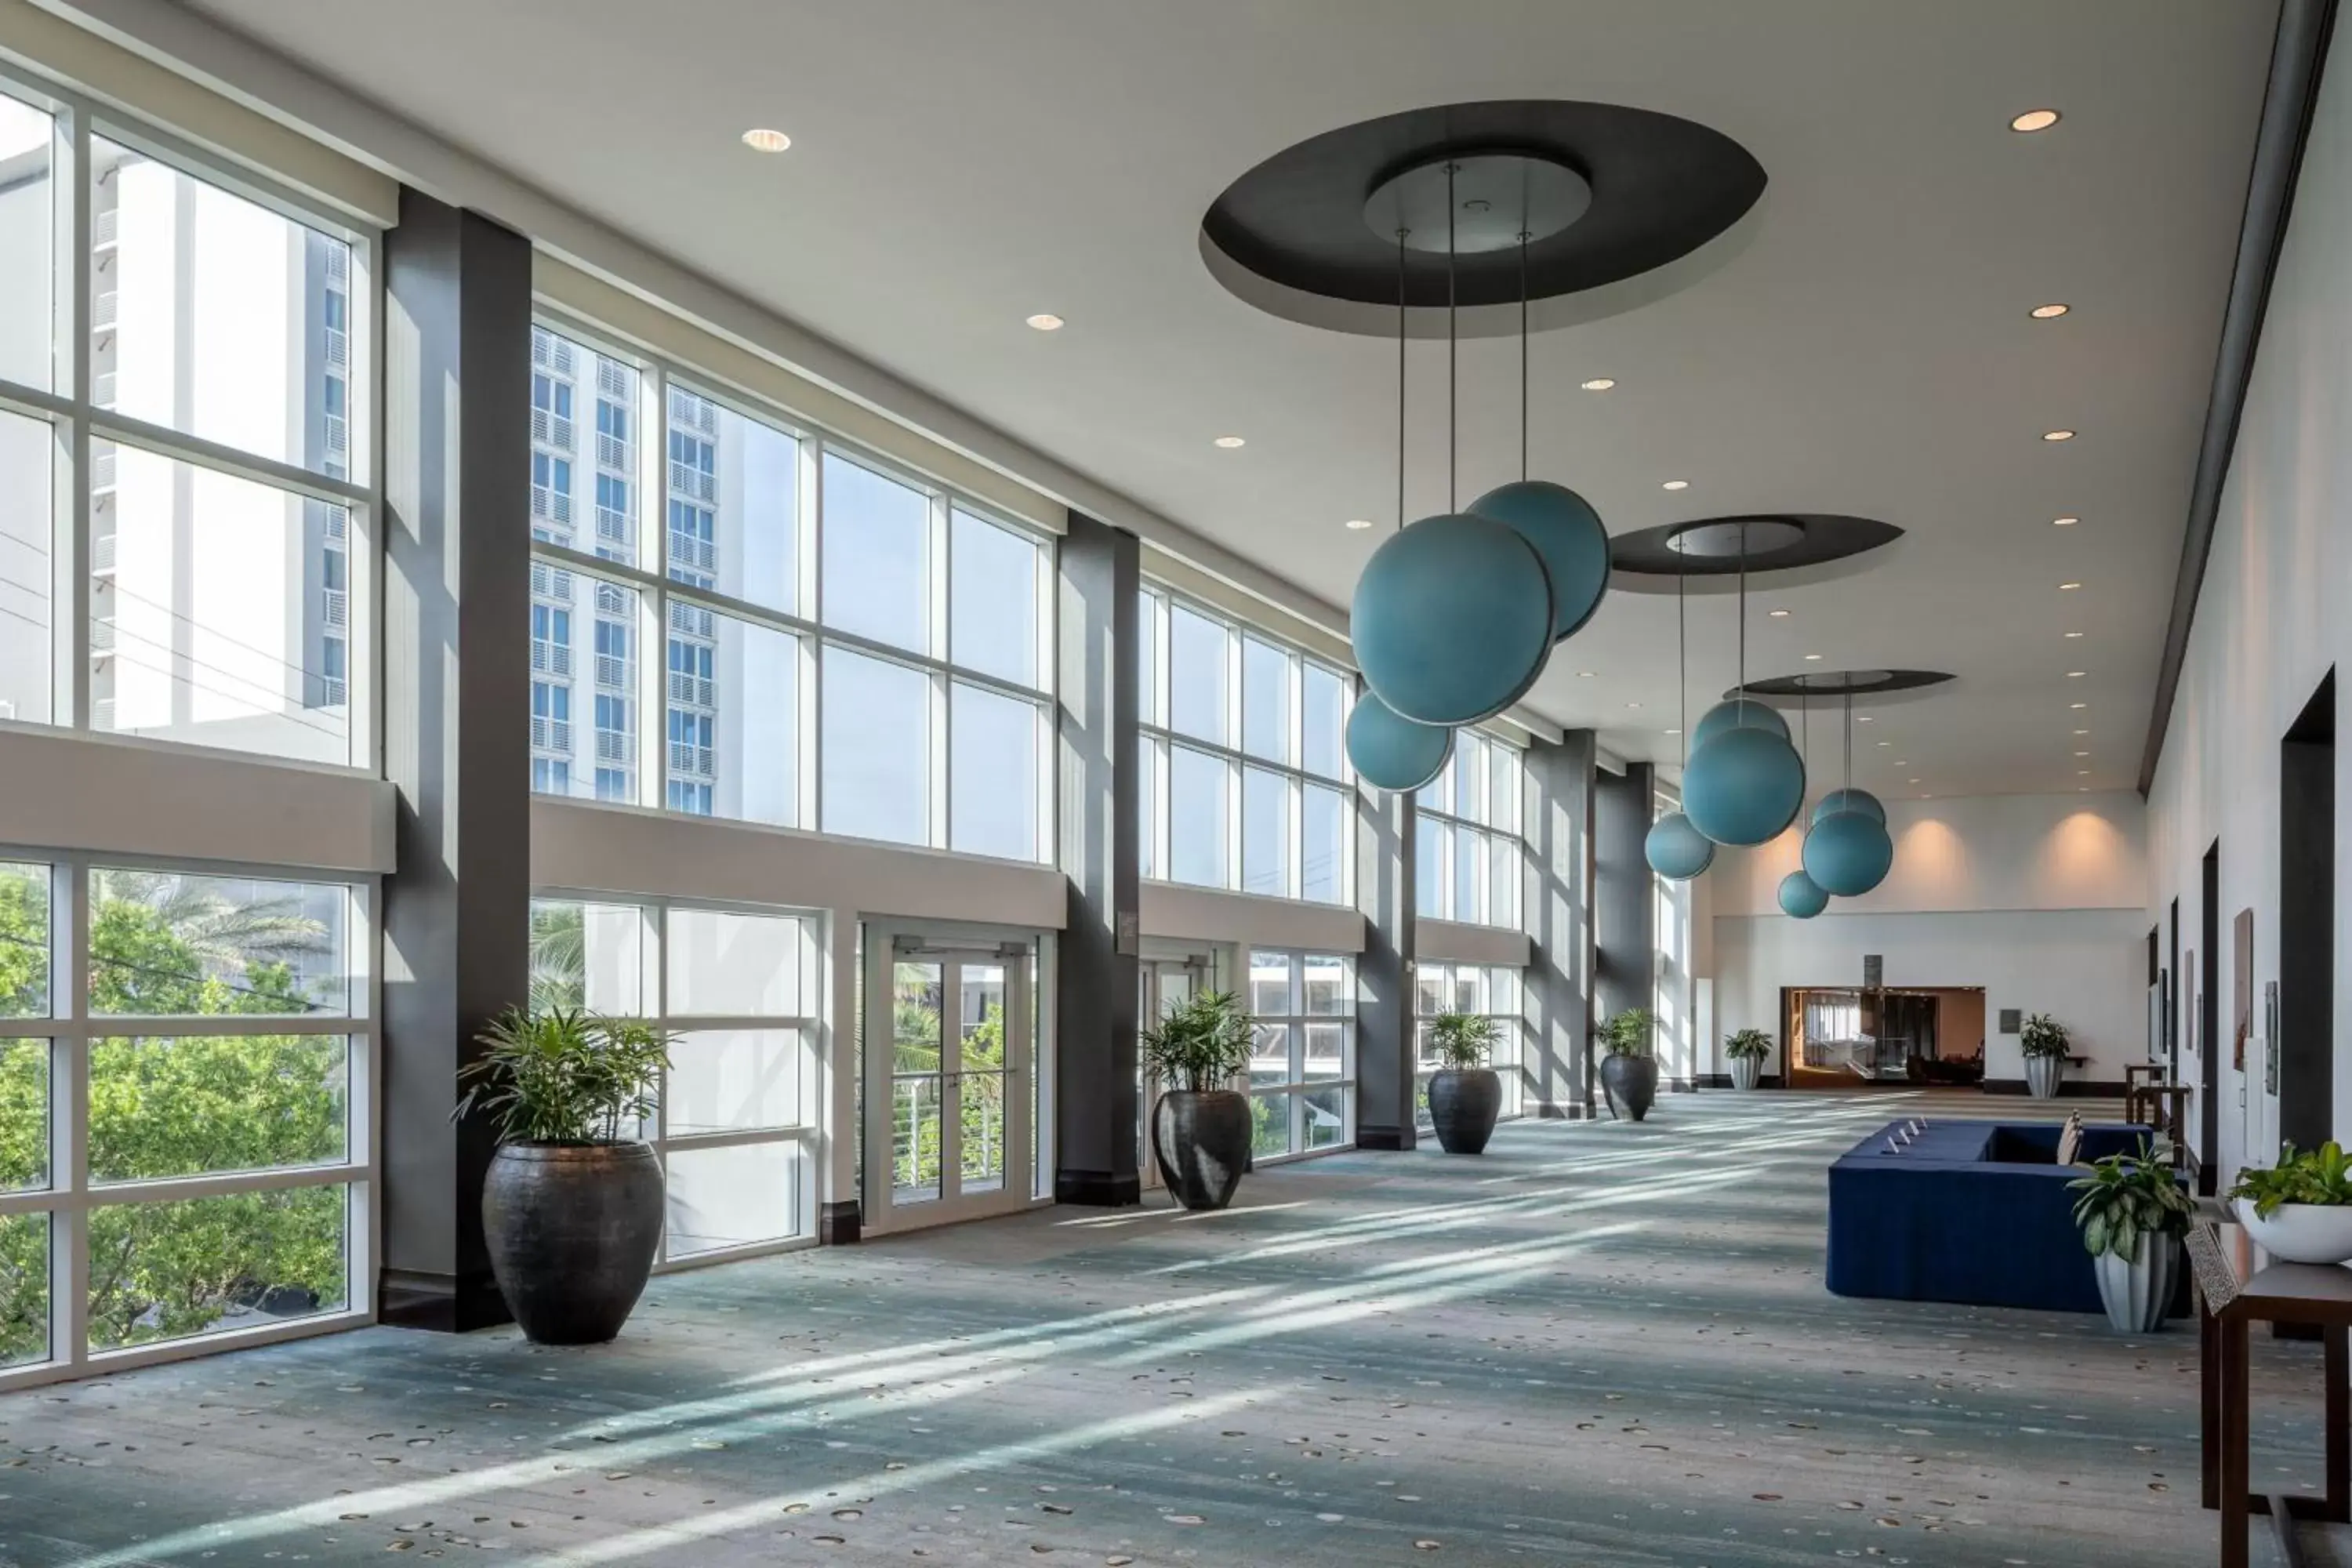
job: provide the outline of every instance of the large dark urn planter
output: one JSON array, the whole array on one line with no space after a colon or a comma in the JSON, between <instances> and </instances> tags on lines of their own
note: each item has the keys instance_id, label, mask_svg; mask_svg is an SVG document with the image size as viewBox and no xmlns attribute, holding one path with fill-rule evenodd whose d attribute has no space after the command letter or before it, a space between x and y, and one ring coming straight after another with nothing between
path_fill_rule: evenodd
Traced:
<instances>
[{"instance_id":1,"label":"large dark urn planter","mask_svg":"<svg viewBox=\"0 0 2352 1568\"><path fill-rule=\"evenodd\" d=\"M1248 1096L1234 1089L1204 1090L1170 1090L1158 1100L1152 1125L1153 1152L1164 1185L1187 1210L1221 1210L1229 1204L1248 1161L1252 1143L1253 1121Z\"/></svg>"},{"instance_id":2,"label":"large dark urn planter","mask_svg":"<svg viewBox=\"0 0 2352 1568\"><path fill-rule=\"evenodd\" d=\"M1488 1068L1439 1069L1432 1075L1428 1087L1428 1106L1439 1144L1449 1154L1478 1154L1484 1151L1495 1129L1502 1100L1502 1085L1498 1074Z\"/></svg>"},{"instance_id":3,"label":"large dark urn planter","mask_svg":"<svg viewBox=\"0 0 2352 1568\"><path fill-rule=\"evenodd\" d=\"M509 1143L499 1148L488 1173L483 1195L483 1218L493 1272L506 1302L528 1338L543 1344L596 1344L614 1339L646 1285L661 1234L665 1189L660 1164L649 1143L632 1142L608 1144Z\"/></svg>"},{"instance_id":4,"label":"large dark urn planter","mask_svg":"<svg viewBox=\"0 0 2352 1568\"><path fill-rule=\"evenodd\" d=\"M1654 1058L1617 1053L1605 1057L1601 1066L1601 1079L1612 1116L1635 1121L1643 1121L1654 1101L1659 1071Z\"/></svg>"}]
</instances>

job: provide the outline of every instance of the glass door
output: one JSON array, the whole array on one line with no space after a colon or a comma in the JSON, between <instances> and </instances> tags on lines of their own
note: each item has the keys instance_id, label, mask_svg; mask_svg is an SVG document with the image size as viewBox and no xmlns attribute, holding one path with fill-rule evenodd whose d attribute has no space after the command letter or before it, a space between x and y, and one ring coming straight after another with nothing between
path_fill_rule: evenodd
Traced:
<instances>
[{"instance_id":1,"label":"glass door","mask_svg":"<svg viewBox=\"0 0 2352 1568\"><path fill-rule=\"evenodd\" d=\"M867 1041L887 1043L887 1050L867 1050L866 1228L878 1233L1016 1210L1028 1203L1024 1174L1030 1142L1030 968L1025 946L989 951L934 947L900 936L873 959L886 973L868 978Z\"/></svg>"},{"instance_id":2,"label":"glass door","mask_svg":"<svg viewBox=\"0 0 2352 1568\"><path fill-rule=\"evenodd\" d=\"M1148 1026L1159 1020L1167 1011L1188 1001L1208 984L1209 961L1203 956L1190 956L1180 959L1145 959L1139 963L1139 1026ZM1147 1191L1161 1185L1158 1163L1151 1154L1150 1130L1156 1104L1166 1085L1154 1079L1138 1060L1139 1145L1141 1185Z\"/></svg>"}]
</instances>

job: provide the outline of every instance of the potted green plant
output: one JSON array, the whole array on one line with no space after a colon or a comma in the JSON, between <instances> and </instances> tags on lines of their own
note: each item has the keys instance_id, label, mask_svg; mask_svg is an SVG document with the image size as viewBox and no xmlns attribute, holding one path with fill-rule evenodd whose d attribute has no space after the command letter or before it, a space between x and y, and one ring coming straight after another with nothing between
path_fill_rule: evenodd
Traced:
<instances>
[{"instance_id":1,"label":"potted green plant","mask_svg":"<svg viewBox=\"0 0 2352 1568\"><path fill-rule=\"evenodd\" d=\"M1643 1121L1654 1101L1658 1073L1652 1043L1652 1016L1646 1009L1630 1008L1615 1014L1601 1024L1600 1035L1607 1052L1601 1065L1601 1079L1612 1117Z\"/></svg>"},{"instance_id":2,"label":"potted green plant","mask_svg":"<svg viewBox=\"0 0 2352 1568\"><path fill-rule=\"evenodd\" d=\"M1763 1030L1752 1026L1742 1028L1725 1037L1724 1054L1730 1064L1734 1087L1740 1089L1755 1089L1759 1084L1763 1062L1774 1049L1774 1038Z\"/></svg>"},{"instance_id":3,"label":"potted green plant","mask_svg":"<svg viewBox=\"0 0 2352 1568\"><path fill-rule=\"evenodd\" d=\"M1233 993L1203 991L1175 1005L1139 1033L1140 1051L1149 1072L1174 1086L1160 1097L1150 1122L1152 1151L1165 1185L1186 1210L1223 1209L1229 1203L1250 1156L1253 1124L1248 1096L1231 1088L1232 1079L1247 1068L1255 1020L1242 1009Z\"/></svg>"},{"instance_id":4,"label":"potted green plant","mask_svg":"<svg viewBox=\"0 0 2352 1568\"><path fill-rule=\"evenodd\" d=\"M1428 1079L1428 1102L1431 1120L1441 1147L1449 1153L1474 1154L1482 1152L1493 1132L1502 1103L1502 1084L1498 1074L1486 1065L1496 1034L1495 1020L1483 1015L1448 1012L1432 1020L1428 1026L1429 1044L1442 1065Z\"/></svg>"},{"instance_id":5,"label":"potted green plant","mask_svg":"<svg viewBox=\"0 0 2352 1568\"><path fill-rule=\"evenodd\" d=\"M2080 1193L2073 1212L2085 1247L2092 1255L2101 1298L2112 1328L2123 1333L2143 1333L2161 1329L2177 1290L2180 1237L2188 1231L2194 1203L2172 1168L2169 1148L2160 1143L2152 1149L2144 1137L2137 1152L2117 1152L2093 1163L2087 1174L2068 1184L2071 1190Z\"/></svg>"},{"instance_id":6,"label":"potted green plant","mask_svg":"<svg viewBox=\"0 0 2352 1568\"><path fill-rule=\"evenodd\" d=\"M2316 1151L2298 1152L2291 1142L2283 1144L2278 1163L2270 1169L2242 1167L2229 1193L2237 1215L2255 1242L2278 1261L2334 1265L2352 1258L2352 1158L2332 1139Z\"/></svg>"},{"instance_id":7,"label":"potted green plant","mask_svg":"<svg viewBox=\"0 0 2352 1568\"><path fill-rule=\"evenodd\" d=\"M2036 1099L2055 1099L2071 1053L2068 1028L2045 1012L2029 1016L2024 1021L2019 1040L2030 1094Z\"/></svg>"},{"instance_id":8,"label":"potted green plant","mask_svg":"<svg viewBox=\"0 0 2352 1568\"><path fill-rule=\"evenodd\" d=\"M651 1274L664 1219L665 1177L652 1147L635 1135L637 1123L652 1113L672 1037L646 1024L608 1019L579 1009L512 1007L477 1037L485 1052L458 1073L465 1090L452 1119L478 1111L493 1119L499 1142L486 1178L481 1208L492 1269L506 1302L529 1339L549 1344L596 1343L616 1336Z\"/></svg>"}]
</instances>

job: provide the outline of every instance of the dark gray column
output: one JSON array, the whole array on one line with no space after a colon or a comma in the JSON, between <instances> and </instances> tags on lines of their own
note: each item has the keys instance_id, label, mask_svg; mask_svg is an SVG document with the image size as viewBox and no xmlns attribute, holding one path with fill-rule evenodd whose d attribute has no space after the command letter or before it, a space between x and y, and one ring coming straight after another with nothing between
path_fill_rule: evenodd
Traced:
<instances>
[{"instance_id":1,"label":"dark gray column","mask_svg":"<svg viewBox=\"0 0 2352 1568\"><path fill-rule=\"evenodd\" d=\"M478 1215L482 1181L495 1142L486 1121L450 1121L458 1068L478 1053L474 1038L488 1017L527 998L529 868L529 432L531 250L526 239L480 217L404 190L400 225L386 237L387 322L385 669L386 761L398 797L396 873L384 883L382 1318L388 1322L462 1331L509 1319L489 1269Z\"/></svg>"},{"instance_id":2,"label":"dark gray column","mask_svg":"<svg viewBox=\"0 0 2352 1568\"><path fill-rule=\"evenodd\" d=\"M1357 965L1358 1146L1366 1150L1411 1150L1416 1146L1415 1076L1414 930L1417 815L1412 795L1386 792L1358 783L1357 905L1366 922L1366 944Z\"/></svg>"},{"instance_id":3,"label":"dark gray column","mask_svg":"<svg viewBox=\"0 0 2352 1568\"><path fill-rule=\"evenodd\" d=\"M1068 913L1056 963L1055 1196L1060 1202L1121 1205L1139 1202L1137 1037L1139 866L1137 772L1139 763L1138 719L1139 544L1135 536L1074 512L1059 549L1059 710L1060 864L1068 879Z\"/></svg>"},{"instance_id":4,"label":"dark gray column","mask_svg":"<svg viewBox=\"0 0 2352 1568\"><path fill-rule=\"evenodd\" d=\"M1529 1111L1550 1118L1580 1118L1591 1115L1592 936L1591 919L1595 740L1591 731L1571 731L1558 743L1537 740L1526 751L1528 843L1531 867L1528 928L1535 950L1525 977L1523 1068Z\"/></svg>"},{"instance_id":5,"label":"dark gray column","mask_svg":"<svg viewBox=\"0 0 2352 1568\"><path fill-rule=\"evenodd\" d=\"M1602 1020L1627 1008L1654 1008L1655 899L1643 844L1652 818L1654 782L1650 763L1633 763L1622 774L1596 770L1593 819L1593 916L1595 1017ZM1667 1087L1687 1090L1694 1085L1685 1078Z\"/></svg>"}]
</instances>

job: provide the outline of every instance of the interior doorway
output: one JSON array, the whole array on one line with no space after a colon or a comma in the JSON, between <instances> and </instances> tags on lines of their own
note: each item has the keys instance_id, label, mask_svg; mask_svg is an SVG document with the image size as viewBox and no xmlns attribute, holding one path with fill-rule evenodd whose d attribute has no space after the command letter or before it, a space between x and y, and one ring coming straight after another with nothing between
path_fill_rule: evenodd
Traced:
<instances>
[{"instance_id":1,"label":"interior doorway","mask_svg":"<svg viewBox=\"0 0 2352 1568\"><path fill-rule=\"evenodd\" d=\"M2219 1022L2220 973L2219 841L2217 837L2204 854L2201 868L2200 947L2196 981L2199 992L2195 1009L2196 1046L2200 1060L2200 1194L2215 1196L2218 1162L2220 1028Z\"/></svg>"},{"instance_id":2,"label":"interior doorway","mask_svg":"<svg viewBox=\"0 0 2352 1568\"><path fill-rule=\"evenodd\" d=\"M1790 987L1782 991L1782 1037L1788 1087L1818 1089L1936 1085L1972 1087L1982 1084L1987 994L1981 986L1904 986L1900 987Z\"/></svg>"},{"instance_id":3,"label":"interior doorway","mask_svg":"<svg viewBox=\"0 0 2352 1568\"><path fill-rule=\"evenodd\" d=\"M1213 963L1210 953L1196 952L1170 956L1145 956L1139 963L1139 1022L1148 1027L1170 1011L1212 985ZM1157 1160L1151 1154L1150 1127L1157 1102L1165 1087L1146 1070L1138 1056L1138 1143L1141 1186L1147 1191L1162 1185Z\"/></svg>"},{"instance_id":4,"label":"interior doorway","mask_svg":"<svg viewBox=\"0 0 2352 1568\"><path fill-rule=\"evenodd\" d=\"M2277 1136L2301 1149L2317 1148L2333 1137L2333 981L2335 965L2336 848L2336 693L2332 668L2284 736L2282 748L2278 999L2275 1082L2262 1086L2277 1096ZM2268 1162L2274 1151L2248 1149L2249 1163Z\"/></svg>"},{"instance_id":5,"label":"interior doorway","mask_svg":"<svg viewBox=\"0 0 2352 1568\"><path fill-rule=\"evenodd\" d=\"M1035 946L1030 942L988 942L898 931L868 944L865 1065L865 1226L877 1234L1013 1212L1032 1202Z\"/></svg>"}]
</instances>

